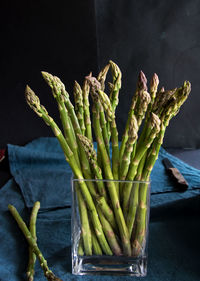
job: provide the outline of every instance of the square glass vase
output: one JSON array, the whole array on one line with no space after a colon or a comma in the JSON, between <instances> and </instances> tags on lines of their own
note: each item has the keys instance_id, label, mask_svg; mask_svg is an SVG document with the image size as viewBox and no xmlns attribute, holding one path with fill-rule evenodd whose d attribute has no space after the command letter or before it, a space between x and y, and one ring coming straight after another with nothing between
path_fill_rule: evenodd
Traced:
<instances>
[{"instance_id":1,"label":"square glass vase","mask_svg":"<svg viewBox=\"0 0 200 281\"><path fill-rule=\"evenodd\" d=\"M91 275L95 274L106 275L125 275L141 277L146 276L147 272L147 249L149 220L150 200L150 183L142 181L126 181L104 180L84 180L72 179L72 210L71 225L72 259L72 273L76 275Z\"/></svg>"}]
</instances>

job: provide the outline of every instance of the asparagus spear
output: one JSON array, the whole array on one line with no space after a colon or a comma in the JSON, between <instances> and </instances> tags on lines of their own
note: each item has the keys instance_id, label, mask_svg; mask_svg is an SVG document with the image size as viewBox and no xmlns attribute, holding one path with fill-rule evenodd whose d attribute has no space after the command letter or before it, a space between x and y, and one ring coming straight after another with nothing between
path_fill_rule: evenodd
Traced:
<instances>
[{"instance_id":1,"label":"asparagus spear","mask_svg":"<svg viewBox=\"0 0 200 281\"><path fill-rule=\"evenodd\" d=\"M102 104L107 115L108 120L112 122L110 122L111 126L111 132L112 152L112 168L113 178L116 180L120 179L119 178L119 151L118 134L117 127L114 114L110 100L106 94L103 91L99 90L98 89L98 93L101 103ZM119 196L119 185L117 181L116 184L116 188L118 196Z\"/></svg>"},{"instance_id":2,"label":"asparagus spear","mask_svg":"<svg viewBox=\"0 0 200 281\"><path fill-rule=\"evenodd\" d=\"M83 242L82 235L81 235L79 240L78 251L78 255L83 256L84 254Z\"/></svg>"},{"instance_id":3,"label":"asparagus spear","mask_svg":"<svg viewBox=\"0 0 200 281\"><path fill-rule=\"evenodd\" d=\"M75 113L74 108L71 102L70 101L68 93L66 92L64 84L62 83L58 77L55 78L54 83L55 92L59 90L60 95L62 100L66 106L73 125L74 130L76 134L78 134L76 133L82 134L78 119ZM77 139L78 146L80 154L80 161L82 165L81 166L83 173L83 174L86 179L90 179L93 178L88 160L84 150L81 145L79 141L79 139ZM96 195L96 190L92 182L87 182L88 187L91 194L94 196ZM46 72L46 77L47 81L51 79L51 75L47 74ZM68 137L72 143L72 145L74 145L72 137ZM74 154L76 159L77 159L76 154L75 152ZM74 152L73 148L72 151Z\"/></svg>"},{"instance_id":4,"label":"asparagus spear","mask_svg":"<svg viewBox=\"0 0 200 281\"><path fill-rule=\"evenodd\" d=\"M131 237L133 229L134 224L138 206L138 202L139 190L141 184L140 182L142 177L142 173L146 159L146 157L147 151L143 156L139 164L136 177L135 178L135 183L133 183L133 185L130 196L129 203L129 208L126 221L130 237Z\"/></svg>"},{"instance_id":5,"label":"asparagus spear","mask_svg":"<svg viewBox=\"0 0 200 281\"><path fill-rule=\"evenodd\" d=\"M185 81L182 87L176 90L175 94L174 92L175 98L168 99L168 103L162 111L161 120L161 129L158 135L155 139L149 152L147 158L142 174L141 181L149 180L150 175L154 165L159 153L160 147L162 143L166 128L168 125L172 117L176 116L180 108L187 98L191 90L191 84L187 81ZM137 226L133 243L133 253L136 257L139 254L145 241L144 240L145 234L146 228L145 230L146 225L147 197L147 192L148 184L144 184L140 187L139 194L139 203L137 217Z\"/></svg>"},{"instance_id":6,"label":"asparagus spear","mask_svg":"<svg viewBox=\"0 0 200 281\"><path fill-rule=\"evenodd\" d=\"M151 80L150 81L150 91L151 101L148 108L148 115L149 115L152 109L153 104L156 97L157 92L159 83L159 79L157 74L155 73L154 73ZM161 88L161 91L163 91L163 88ZM147 117L148 119L148 116Z\"/></svg>"},{"instance_id":7,"label":"asparagus spear","mask_svg":"<svg viewBox=\"0 0 200 281\"><path fill-rule=\"evenodd\" d=\"M40 207L40 203L38 200L34 205L32 209L30 220L29 229L32 236L35 240L35 241L37 240L36 235L36 223L37 215ZM33 281L34 280L34 276L35 270L34 272L34 267L36 260L36 256L31 247L29 245L29 261L27 271L27 278L29 281Z\"/></svg>"},{"instance_id":8,"label":"asparagus spear","mask_svg":"<svg viewBox=\"0 0 200 281\"><path fill-rule=\"evenodd\" d=\"M151 99L150 94L146 91L140 91L138 95L137 105L134 114L135 112L136 119L137 117L138 126L139 128L141 124L147 110L148 106L151 101Z\"/></svg>"},{"instance_id":9,"label":"asparagus spear","mask_svg":"<svg viewBox=\"0 0 200 281\"><path fill-rule=\"evenodd\" d=\"M33 237L28 229L28 228L23 220L14 206L9 204L8 207L9 210L16 221L19 227L23 233L27 241L37 257L43 270L45 277L50 281L62 281L60 278L56 277L53 273L49 268L47 264L47 262L39 249L36 241Z\"/></svg>"},{"instance_id":10,"label":"asparagus spear","mask_svg":"<svg viewBox=\"0 0 200 281\"><path fill-rule=\"evenodd\" d=\"M105 82L108 71L110 67L110 64L107 64L100 72L98 75L97 79L100 83L101 87L101 90L104 91L105 89Z\"/></svg>"},{"instance_id":11,"label":"asparagus spear","mask_svg":"<svg viewBox=\"0 0 200 281\"><path fill-rule=\"evenodd\" d=\"M119 175L120 180L125 180L127 175L131 159L131 155L133 151L133 147L137 139L138 135L137 136L138 129L138 125L137 120L134 114L133 114L130 121L130 125L128 133L128 139L125 145L125 150L122 159L120 167L120 177ZM123 182L120 182L120 197L122 200L123 196Z\"/></svg>"},{"instance_id":12,"label":"asparagus spear","mask_svg":"<svg viewBox=\"0 0 200 281\"><path fill-rule=\"evenodd\" d=\"M86 255L92 255L92 236L90 227L89 222L87 208L84 200L77 184L79 183L76 183L76 192L78 200L79 211L81 222L81 232L83 241L84 251Z\"/></svg>"},{"instance_id":13,"label":"asparagus spear","mask_svg":"<svg viewBox=\"0 0 200 281\"><path fill-rule=\"evenodd\" d=\"M97 162L97 157L96 152L94 148L93 142L91 141L86 137L82 135L78 134L77 135L85 151L89 161L90 162L94 172L95 178L98 180L98 179L103 180L101 168L99 166ZM107 199L107 196L105 188L103 181L98 181L96 183L98 188L99 194Z\"/></svg>"},{"instance_id":14,"label":"asparagus spear","mask_svg":"<svg viewBox=\"0 0 200 281\"><path fill-rule=\"evenodd\" d=\"M91 216L93 225L102 248L105 254L112 255L112 252L107 242L103 232L101 224L99 220L98 216L93 200L86 184L83 179L84 178L82 172L79 167L77 163L73 153L67 143L62 133L55 122L54 121L48 114L47 110L40 104L40 100L39 99L31 89L30 89L27 85L25 95L26 93L26 98L27 102L29 105L38 115L39 116L43 118L47 125L51 126L52 129L60 144L62 148L67 162L69 163L76 178L80 180L79 183L80 188L83 195L86 201L88 209L89 209Z\"/></svg>"},{"instance_id":15,"label":"asparagus spear","mask_svg":"<svg viewBox=\"0 0 200 281\"><path fill-rule=\"evenodd\" d=\"M70 148L73 152L75 156L77 162L80 167L80 164L78 152L78 147L74 133L74 130L72 126L71 127L71 122L69 117L68 112L65 106L64 101L62 94L62 87L64 86L59 83L59 78L50 74L51 73L45 72L43 70L42 75L49 86L51 87L53 95L57 102L59 111L60 112L60 116L62 123L65 137Z\"/></svg>"},{"instance_id":16,"label":"asparagus spear","mask_svg":"<svg viewBox=\"0 0 200 281\"><path fill-rule=\"evenodd\" d=\"M92 142L92 134L91 121L90 117L89 102L89 97L90 87L88 82L85 78L82 89L83 97L84 116L84 120L86 129L85 133L86 137L88 137ZM90 73L89 76L92 76L92 73Z\"/></svg>"},{"instance_id":17,"label":"asparagus spear","mask_svg":"<svg viewBox=\"0 0 200 281\"><path fill-rule=\"evenodd\" d=\"M103 135L105 143L108 153L109 156L110 154L109 147L109 143L111 134L110 130L110 126L109 122L107 122L103 113L101 111L100 116L101 124L103 132ZM105 89L105 82L108 71L110 67L110 66L109 62L100 72L97 78L97 79L100 83L101 87L100 88L103 92Z\"/></svg>"},{"instance_id":18,"label":"asparagus spear","mask_svg":"<svg viewBox=\"0 0 200 281\"><path fill-rule=\"evenodd\" d=\"M135 112L137 105L138 97L139 93L141 93L145 91L147 91L147 80L143 72L141 71L139 74L136 91L133 97L130 109L128 115L128 119L126 123L125 130L123 135L121 144L120 149L120 163L121 163L125 148L125 145L128 139L128 131L130 123L131 117Z\"/></svg>"},{"instance_id":19,"label":"asparagus spear","mask_svg":"<svg viewBox=\"0 0 200 281\"><path fill-rule=\"evenodd\" d=\"M110 99L113 111L114 113L119 101L119 97L118 99L119 93L120 88L121 90L121 82L122 74L118 66L114 62L110 60L109 62L111 69L113 80L113 82L111 88Z\"/></svg>"},{"instance_id":20,"label":"asparagus spear","mask_svg":"<svg viewBox=\"0 0 200 281\"><path fill-rule=\"evenodd\" d=\"M83 135L85 135L85 130L86 130L85 126L84 117L83 98L82 90L80 85L79 85L77 81L75 81L74 88L74 94L75 106L75 110L77 117L79 121L80 127Z\"/></svg>"},{"instance_id":21,"label":"asparagus spear","mask_svg":"<svg viewBox=\"0 0 200 281\"><path fill-rule=\"evenodd\" d=\"M93 229L94 228L91 228L92 238L92 245L93 253L96 255L101 255L103 254L99 243L96 237L96 235Z\"/></svg>"},{"instance_id":22,"label":"asparagus spear","mask_svg":"<svg viewBox=\"0 0 200 281\"><path fill-rule=\"evenodd\" d=\"M131 154L133 150L133 146L137 139L138 135L137 136L138 130L138 125L137 120L134 114L133 114L130 121L130 126L128 132L128 139L125 146L125 149L120 168L120 180L125 180L128 171L131 158Z\"/></svg>"},{"instance_id":23,"label":"asparagus spear","mask_svg":"<svg viewBox=\"0 0 200 281\"><path fill-rule=\"evenodd\" d=\"M132 233L134 223L138 204L138 195L140 183L135 183L130 196L129 209L127 217L127 224L129 231L130 236ZM151 99L149 104L148 105L147 113L146 115L144 127L142 133L140 137L140 141L146 137L144 136L149 134L148 130L150 130L147 125L149 119L156 95L159 82L159 78L155 72L150 82L150 93ZM146 160L147 152L148 151L146 151L141 160L138 167L137 174L135 179L136 181L140 181L142 177L142 171ZM159 94L163 94L162 93L164 89L162 88Z\"/></svg>"},{"instance_id":24,"label":"asparagus spear","mask_svg":"<svg viewBox=\"0 0 200 281\"><path fill-rule=\"evenodd\" d=\"M113 253L118 256L123 254L122 253L121 249L117 240L114 232L111 226L104 216L99 206L97 206L97 210L100 220L102 224L103 229L108 241L113 252Z\"/></svg>"},{"instance_id":25,"label":"asparagus spear","mask_svg":"<svg viewBox=\"0 0 200 281\"><path fill-rule=\"evenodd\" d=\"M127 175L126 180L130 181L134 180L137 170L139 163L145 153L152 143L158 133L159 133L160 129L160 120L157 115L156 116L153 112L151 115L151 119L149 121L149 125L150 131L149 135L147 135L145 139L141 141L139 140L134 158L131 163L129 167L129 170ZM124 190L123 197L123 209L125 216L127 215L128 207L129 200L132 186L132 183L125 183L123 189Z\"/></svg>"},{"instance_id":26,"label":"asparagus spear","mask_svg":"<svg viewBox=\"0 0 200 281\"><path fill-rule=\"evenodd\" d=\"M98 165L97 160L96 152L95 150L92 142L84 136L80 135L78 135L79 138L86 152L88 158L92 166L94 171L95 177L97 179L96 183L99 191L100 196L96 196L95 199L98 205L100 206L101 210L106 218L113 228L115 230L117 229L115 221L115 218L112 210L109 206L107 202L107 196L103 180L101 169Z\"/></svg>"},{"instance_id":27,"label":"asparagus spear","mask_svg":"<svg viewBox=\"0 0 200 281\"><path fill-rule=\"evenodd\" d=\"M98 83L96 83L96 79L93 79L94 83L91 83L92 92L92 96L94 103L92 111L93 111L94 129L95 134L99 147L101 153L102 161L102 162L104 166L105 177L110 180L111 180L108 184L108 189L112 203L113 208L118 226L123 244L124 254L128 255L132 255L131 254L130 242L127 228L121 208L115 184L112 180L113 180L113 176L111 168L109 163L110 163L105 146L105 144L102 135L100 124L99 109L98 107L99 103L99 99L97 94L96 93L97 88L95 87L98 87Z\"/></svg>"}]
</instances>

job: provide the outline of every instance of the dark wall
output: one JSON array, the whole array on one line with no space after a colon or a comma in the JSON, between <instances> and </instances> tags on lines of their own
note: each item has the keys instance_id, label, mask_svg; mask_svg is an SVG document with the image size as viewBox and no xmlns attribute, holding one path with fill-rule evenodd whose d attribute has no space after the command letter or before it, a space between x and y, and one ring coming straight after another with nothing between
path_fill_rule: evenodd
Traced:
<instances>
[{"instance_id":1,"label":"dark wall","mask_svg":"<svg viewBox=\"0 0 200 281\"><path fill-rule=\"evenodd\" d=\"M149 80L155 71L159 76L161 86L165 86L166 89L181 85L185 79L192 82L192 94L177 117L170 124L165 139L165 146L172 147L200 147L200 117L199 106L200 102L199 87L200 59L200 2L196 0L184 1L173 0L163 1L156 0L144 1L116 0L52 1L4 1L1 5L1 57L0 72L1 76L0 93L1 97L0 126L1 135L0 142L0 147L4 147L8 143L23 144L39 136L53 136L49 128L27 106L24 97L24 88L27 83L33 88L49 111L52 116L59 122L56 105L49 89L43 80L40 71L45 70L60 77L66 85L67 89L71 92L74 79L81 83L84 76L92 70L94 74L111 59L120 65L123 75L123 85L120 95L120 104L117 111L119 132L121 137L126 119L129 106L135 88L138 72L142 69Z\"/></svg>"},{"instance_id":2,"label":"dark wall","mask_svg":"<svg viewBox=\"0 0 200 281\"><path fill-rule=\"evenodd\" d=\"M119 64L123 72L123 85L120 96L120 104L118 109L119 115L119 132L122 133L127 116L128 109L130 104L131 98L135 90L136 81L139 71L143 70L149 80L155 71L160 79L160 85L168 89L181 86L184 80L189 80L192 84L192 92L190 97L182 108L180 112L171 122L165 136L165 146L172 147L200 147L200 95L199 91L200 83L200 1L196 0L185 1L175 0L162 1L158 0L123 1L117 0L96 0L96 13L98 36L99 64L104 65L111 58Z\"/></svg>"},{"instance_id":3,"label":"dark wall","mask_svg":"<svg viewBox=\"0 0 200 281\"><path fill-rule=\"evenodd\" d=\"M41 76L40 71L45 70L60 77L65 83L68 90L71 91L75 79L80 82L92 70L97 73L97 63L96 32L94 8L94 4L92 0L77 1L50 1L44 0L40 1L28 0L26 1L2 1L1 8L1 15L0 19L1 23L1 39L0 72L1 78L0 91L1 99L0 122L0 130L1 134L0 143L0 147L4 146L8 143L19 144L23 144L39 136L53 136L49 127L39 118L35 114L28 106L25 101L24 94L25 85L29 84L32 89L37 93L43 103L58 122L57 107L50 90Z\"/></svg>"}]
</instances>

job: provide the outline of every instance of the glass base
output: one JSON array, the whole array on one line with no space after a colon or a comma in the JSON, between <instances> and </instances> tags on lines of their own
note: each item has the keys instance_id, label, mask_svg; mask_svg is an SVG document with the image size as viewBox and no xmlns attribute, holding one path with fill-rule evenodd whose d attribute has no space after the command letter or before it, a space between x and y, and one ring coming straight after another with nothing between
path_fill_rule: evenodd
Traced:
<instances>
[{"instance_id":1,"label":"glass base","mask_svg":"<svg viewBox=\"0 0 200 281\"><path fill-rule=\"evenodd\" d=\"M115 256L73 256L72 263L73 261L72 268L72 273L76 275L96 275L94 274L103 275L124 275L142 277L146 276L147 272L147 257L142 256L137 258L129 257L121 256L123 257Z\"/></svg>"}]
</instances>

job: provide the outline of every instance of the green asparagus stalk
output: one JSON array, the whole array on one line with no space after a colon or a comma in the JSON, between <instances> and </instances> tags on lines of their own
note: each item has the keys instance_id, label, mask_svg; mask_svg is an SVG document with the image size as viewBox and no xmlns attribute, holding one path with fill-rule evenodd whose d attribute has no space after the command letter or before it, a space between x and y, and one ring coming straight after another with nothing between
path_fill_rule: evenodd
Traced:
<instances>
[{"instance_id":1,"label":"green asparagus stalk","mask_svg":"<svg viewBox=\"0 0 200 281\"><path fill-rule=\"evenodd\" d=\"M88 82L85 78L82 89L83 96L83 100L84 116L84 120L86 129L85 133L86 137L88 137L92 142L92 134L91 121L90 117L89 102L89 97L90 87ZM92 74L92 73L90 73L89 75L91 78Z\"/></svg>"},{"instance_id":2,"label":"green asparagus stalk","mask_svg":"<svg viewBox=\"0 0 200 281\"><path fill-rule=\"evenodd\" d=\"M92 238L92 247L94 255L101 255L103 254L99 243L96 237L96 235L93 229L94 228L91 228Z\"/></svg>"},{"instance_id":3,"label":"green asparagus stalk","mask_svg":"<svg viewBox=\"0 0 200 281\"><path fill-rule=\"evenodd\" d=\"M129 168L130 163L134 158L136 150L137 138L137 134L133 141L131 140L132 138L132 126L131 122L135 121L134 122L134 134L137 133L147 110L149 104L151 100L149 93L145 90L146 86L145 82L146 82L145 78L141 73L140 78L138 84L138 88L139 90L137 96L137 102L135 102L135 106L130 110L129 115L129 129L127 134L128 136L127 140L125 144L125 149L122 156L120 170L121 175L121 179L125 179ZM120 192L122 195L122 191L123 187L121 185L120 187Z\"/></svg>"},{"instance_id":4,"label":"green asparagus stalk","mask_svg":"<svg viewBox=\"0 0 200 281\"><path fill-rule=\"evenodd\" d=\"M110 163L103 138L100 125L100 120L98 104L99 104L99 98L96 92L98 85L94 79L94 83L91 83L92 92L91 90L93 101L94 101L93 110L94 131L99 147L101 153L102 161L104 167L105 177L110 180L108 184L108 189L112 203L113 208L118 226L120 233L122 241L124 253L126 255L131 255L131 250L129 236L127 228L121 208L115 184L112 180L113 180L113 176L111 168L109 163Z\"/></svg>"},{"instance_id":5,"label":"green asparagus stalk","mask_svg":"<svg viewBox=\"0 0 200 281\"><path fill-rule=\"evenodd\" d=\"M149 152L147 158L143 171L141 179L142 181L149 180L150 176L152 170L159 153L160 148L162 143L166 128L168 126L169 122L178 112L180 108L187 98L191 90L191 84L187 81L185 81L182 87L176 90L174 94L176 98L170 98L167 105L165 106L161 116L161 129L158 135L155 139ZM147 200L147 196L148 184L143 183L140 188L139 195L139 203L137 217L137 226L135 236L133 242L133 255L137 256L140 252L145 242L144 239L146 231L146 222Z\"/></svg>"},{"instance_id":6,"label":"green asparagus stalk","mask_svg":"<svg viewBox=\"0 0 200 281\"><path fill-rule=\"evenodd\" d=\"M85 151L89 161L90 162L94 172L95 178L98 180L98 179L103 180L101 168L99 166L97 162L97 157L96 152L94 148L93 142L91 141L86 137L82 135L78 134L77 135ZM98 188L99 194L104 197L107 201L107 196L104 184L104 182L102 181L97 181L96 183Z\"/></svg>"},{"instance_id":7,"label":"green asparagus stalk","mask_svg":"<svg viewBox=\"0 0 200 281\"><path fill-rule=\"evenodd\" d=\"M102 105L107 115L108 120L110 121L111 127L111 132L112 152L112 168L113 178L116 180L120 179L119 178L119 151L118 134L117 127L114 114L110 100L106 94L103 91L99 90L98 89L98 94ZM115 183L118 196L119 196L119 185L117 181Z\"/></svg>"},{"instance_id":8,"label":"green asparagus stalk","mask_svg":"<svg viewBox=\"0 0 200 281\"><path fill-rule=\"evenodd\" d=\"M145 115L146 112L149 104L150 104L151 100L150 94L146 91L140 91L138 95L137 105L135 111L135 115L137 119L138 125L139 128L141 124L143 119L144 119Z\"/></svg>"},{"instance_id":9,"label":"green asparagus stalk","mask_svg":"<svg viewBox=\"0 0 200 281\"><path fill-rule=\"evenodd\" d=\"M120 88L121 90L121 84L122 74L118 66L114 62L110 60L109 62L111 69L113 80L113 82L111 88L110 99L113 111L114 113L115 111L117 106L119 102L119 97L118 99Z\"/></svg>"},{"instance_id":10,"label":"green asparagus stalk","mask_svg":"<svg viewBox=\"0 0 200 281\"><path fill-rule=\"evenodd\" d=\"M105 118L104 113L102 113L102 109L100 115L101 124L103 132L103 135L105 143L108 153L109 156L110 154L109 147L109 143L111 134L110 130L110 126L109 122L107 122ZM110 64L107 64L100 72L97 78L97 79L100 83L101 87L100 88L103 92L105 89L105 82L108 71L110 67ZM98 155L99 157L101 156L99 155Z\"/></svg>"},{"instance_id":11,"label":"green asparagus stalk","mask_svg":"<svg viewBox=\"0 0 200 281\"><path fill-rule=\"evenodd\" d=\"M128 132L131 118L133 114L134 114L137 107L139 93L141 93L145 91L147 91L147 80L143 72L141 71L138 78L137 86L136 91L133 97L130 109L128 115L128 119L126 123L125 130L123 135L121 144L120 149L120 163L121 163L123 156L125 148L126 143L128 139Z\"/></svg>"},{"instance_id":12,"label":"green asparagus stalk","mask_svg":"<svg viewBox=\"0 0 200 281\"><path fill-rule=\"evenodd\" d=\"M122 159L120 167L120 180L125 180L127 175L131 159L131 155L133 151L133 147L137 139L138 135L137 136L138 129L138 125L137 120L134 114L133 114L130 121L130 125L128 133L128 139L125 145L125 150ZM122 200L123 196L123 184L121 181L120 186L120 197Z\"/></svg>"},{"instance_id":13,"label":"green asparagus stalk","mask_svg":"<svg viewBox=\"0 0 200 281\"><path fill-rule=\"evenodd\" d=\"M42 74L45 80L52 90L53 95L57 102L61 120L63 127L65 137L67 142L74 154L77 162L80 167L80 164L78 152L78 147L75 136L73 128L71 125L71 122L69 117L68 112L65 106L64 101L62 94L62 86L59 82L59 78L50 74L51 73L45 72L43 70Z\"/></svg>"},{"instance_id":14,"label":"green asparagus stalk","mask_svg":"<svg viewBox=\"0 0 200 281\"><path fill-rule=\"evenodd\" d=\"M84 252L83 243L82 235L81 235L79 240L78 251L78 255L83 256L84 256Z\"/></svg>"},{"instance_id":15,"label":"green asparagus stalk","mask_svg":"<svg viewBox=\"0 0 200 281\"><path fill-rule=\"evenodd\" d=\"M138 135L138 125L137 120L134 114L131 117L129 130L128 131L128 139L125 146L125 149L121 164L120 171L120 180L125 180L128 171L131 158L131 155L133 150L133 146L137 139Z\"/></svg>"},{"instance_id":16,"label":"green asparagus stalk","mask_svg":"<svg viewBox=\"0 0 200 281\"><path fill-rule=\"evenodd\" d=\"M140 182L142 177L142 173L146 159L146 157L147 151L143 156L139 164L136 177L135 178L135 183L133 183L133 188L132 186L129 202L129 208L127 218L126 220L129 233L130 237L131 237L135 220L137 210L138 206L138 202L139 198L138 199L139 193L139 188L141 183Z\"/></svg>"},{"instance_id":17,"label":"green asparagus stalk","mask_svg":"<svg viewBox=\"0 0 200 281\"><path fill-rule=\"evenodd\" d=\"M99 220L97 212L92 198L84 179L82 172L79 167L77 163L73 153L67 143L62 133L55 122L54 121L48 114L48 113L45 108L41 105L40 106L40 101L39 99L31 89L30 89L27 85L25 95L26 93L26 98L27 102L32 109L37 113L40 118L41 116L46 123L46 124L50 126L52 129L60 144L62 148L67 162L69 163L76 178L80 180L79 183L80 188L86 202L91 215L93 225L100 243L103 251L108 255L112 255L112 252L107 242L103 232L101 224Z\"/></svg>"},{"instance_id":18,"label":"green asparagus stalk","mask_svg":"<svg viewBox=\"0 0 200 281\"><path fill-rule=\"evenodd\" d=\"M154 73L151 80L150 81L150 91L151 101L148 108L148 115L149 115L152 109L152 107L154 103L154 101L156 97L157 92L159 83L159 79L157 74L155 73ZM163 91L163 88L161 88L161 91ZM148 119L148 116L147 117Z\"/></svg>"},{"instance_id":19,"label":"green asparagus stalk","mask_svg":"<svg viewBox=\"0 0 200 281\"><path fill-rule=\"evenodd\" d=\"M32 209L30 220L29 229L32 236L35 240L35 241L37 240L36 235L36 223L37 215L40 207L40 203L38 200L34 205ZM29 281L33 281L34 280L34 276L35 270L34 272L34 267L36 260L36 256L31 247L29 245L29 261L27 271L27 278Z\"/></svg>"},{"instance_id":20,"label":"green asparagus stalk","mask_svg":"<svg viewBox=\"0 0 200 281\"><path fill-rule=\"evenodd\" d=\"M99 109L101 128L103 137L107 152L108 156L110 156L109 141L109 137L108 133L107 126L106 127L107 122L105 117L103 108L101 104L99 102ZM98 89L100 90L102 86L101 86L100 82L94 77L88 76L86 78L89 84L90 84L91 92L93 92L94 93L96 89ZM102 163L100 151L98 143L97 144L97 157L99 165L100 167ZM98 97L97 98L98 100Z\"/></svg>"},{"instance_id":21,"label":"green asparagus stalk","mask_svg":"<svg viewBox=\"0 0 200 281\"><path fill-rule=\"evenodd\" d=\"M109 206L107 202L107 196L102 175L101 169L98 165L97 160L97 156L92 142L84 136L80 135L78 135L79 138L86 152L88 158L92 166L94 171L95 177L97 180L96 182L100 196L95 197L96 203L100 206L101 210L106 218L113 228L115 231L117 228L115 221L115 218L112 210Z\"/></svg>"},{"instance_id":22,"label":"green asparagus stalk","mask_svg":"<svg viewBox=\"0 0 200 281\"><path fill-rule=\"evenodd\" d=\"M23 233L27 241L37 257L43 270L44 274L45 277L50 281L62 281L60 278L56 277L53 273L49 268L45 259L37 245L36 239L34 239L25 223L14 206L9 204L8 207L9 210L16 221L19 227Z\"/></svg>"},{"instance_id":23,"label":"green asparagus stalk","mask_svg":"<svg viewBox=\"0 0 200 281\"><path fill-rule=\"evenodd\" d=\"M74 94L75 106L75 110L77 117L79 121L80 127L83 135L85 135L85 131L86 129L84 119L84 113L83 96L81 86L79 85L77 81L75 81L74 88Z\"/></svg>"},{"instance_id":24,"label":"green asparagus stalk","mask_svg":"<svg viewBox=\"0 0 200 281\"><path fill-rule=\"evenodd\" d=\"M100 72L97 78L97 79L100 83L101 87L101 90L104 91L105 89L105 82L108 71L110 67L110 64L107 64Z\"/></svg>"},{"instance_id":25,"label":"green asparagus stalk","mask_svg":"<svg viewBox=\"0 0 200 281\"><path fill-rule=\"evenodd\" d=\"M92 255L92 236L90 227L89 222L87 208L84 200L78 186L76 184L76 192L78 200L79 211L81 222L81 232L83 241L84 251L86 255Z\"/></svg>"},{"instance_id":26,"label":"green asparagus stalk","mask_svg":"<svg viewBox=\"0 0 200 281\"><path fill-rule=\"evenodd\" d=\"M122 255L122 252L116 237L114 232L111 226L104 216L99 206L97 206L97 210L100 220L102 224L103 229L108 241L113 252L116 256Z\"/></svg>"},{"instance_id":27,"label":"green asparagus stalk","mask_svg":"<svg viewBox=\"0 0 200 281\"><path fill-rule=\"evenodd\" d=\"M75 134L82 134L78 119L75 113L74 108L71 102L70 101L68 93L66 92L64 84L62 83L58 77L57 76L55 82L54 80L54 85L55 89L60 89L61 93L61 97L64 102L64 103L66 106L74 128ZM93 178L93 174L92 174L88 160L84 150L81 145L79 141L79 139L77 139L78 146L80 154L80 158L81 166L83 173L85 179L89 179ZM87 182L88 187L91 194L94 196L96 195L96 190L92 182ZM70 138L72 142L73 142L72 138ZM74 153L74 154L76 158L76 153ZM50 79L49 77L48 75L48 79Z\"/></svg>"},{"instance_id":28,"label":"green asparagus stalk","mask_svg":"<svg viewBox=\"0 0 200 281\"><path fill-rule=\"evenodd\" d=\"M150 146L160 130L160 120L157 115L156 116L153 112L151 115L151 119L149 121L150 134L146 136L146 137L141 143L140 140L139 140L134 158L131 163L129 167L129 170L127 175L126 180L130 181L134 180L134 179L136 175L138 166L140 161L147 150ZM128 207L128 205L131 191L132 185L131 183L125 183L123 189L124 190L123 197L123 210L126 218L127 215Z\"/></svg>"}]
</instances>

